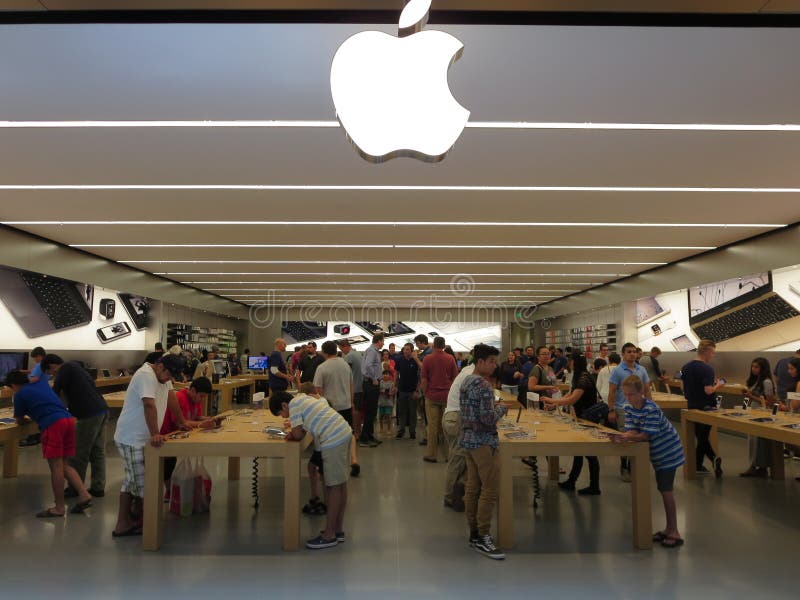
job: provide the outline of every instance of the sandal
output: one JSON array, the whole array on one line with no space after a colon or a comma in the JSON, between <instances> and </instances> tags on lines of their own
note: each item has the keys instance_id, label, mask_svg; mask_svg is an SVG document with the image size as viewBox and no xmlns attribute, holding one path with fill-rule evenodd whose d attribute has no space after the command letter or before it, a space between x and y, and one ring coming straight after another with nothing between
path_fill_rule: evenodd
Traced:
<instances>
[{"instance_id":1,"label":"sandal","mask_svg":"<svg viewBox=\"0 0 800 600\"><path fill-rule=\"evenodd\" d=\"M319 497L312 497L302 508L302 512L305 514L317 514L312 512L317 505L321 504Z\"/></svg>"},{"instance_id":2,"label":"sandal","mask_svg":"<svg viewBox=\"0 0 800 600\"><path fill-rule=\"evenodd\" d=\"M46 509L39 512L34 515L38 518L61 518L65 517L65 513L59 513L55 512L51 507Z\"/></svg>"},{"instance_id":3,"label":"sandal","mask_svg":"<svg viewBox=\"0 0 800 600\"><path fill-rule=\"evenodd\" d=\"M307 514L316 515L326 515L327 511L327 508L325 504L321 502L319 502L312 507Z\"/></svg>"},{"instance_id":4,"label":"sandal","mask_svg":"<svg viewBox=\"0 0 800 600\"><path fill-rule=\"evenodd\" d=\"M90 499L86 501L77 503L70 511L70 514L83 514L84 510L92 506L92 500Z\"/></svg>"},{"instance_id":5,"label":"sandal","mask_svg":"<svg viewBox=\"0 0 800 600\"><path fill-rule=\"evenodd\" d=\"M663 531L659 531L654 533L652 537L652 541L656 543L660 543L664 541L667 537Z\"/></svg>"},{"instance_id":6,"label":"sandal","mask_svg":"<svg viewBox=\"0 0 800 600\"><path fill-rule=\"evenodd\" d=\"M661 542L662 547L669 548L676 548L684 545L684 540L681 538L668 537L664 537L664 538Z\"/></svg>"},{"instance_id":7,"label":"sandal","mask_svg":"<svg viewBox=\"0 0 800 600\"><path fill-rule=\"evenodd\" d=\"M120 532L112 531L112 538L115 538L131 536L138 536L142 535L142 529L138 525L134 525L127 530Z\"/></svg>"}]
</instances>

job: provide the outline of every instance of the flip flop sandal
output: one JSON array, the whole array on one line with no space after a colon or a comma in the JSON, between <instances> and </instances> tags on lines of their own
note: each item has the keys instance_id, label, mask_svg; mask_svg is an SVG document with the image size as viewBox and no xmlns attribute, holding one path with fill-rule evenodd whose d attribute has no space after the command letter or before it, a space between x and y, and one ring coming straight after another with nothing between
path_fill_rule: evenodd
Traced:
<instances>
[{"instance_id":1,"label":"flip flop sandal","mask_svg":"<svg viewBox=\"0 0 800 600\"><path fill-rule=\"evenodd\" d=\"M313 506L310 510L308 514L315 515L325 515L327 512L327 508L325 504L320 502Z\"/></svg>"},{"instance_id":2,"label":"flip flop sandal","mask_svg":"<svg viewBox=\"0 0 800 600\"><path fill-rule=\"evenodd\" d=\"M655 533L654 533L652 537L652 541L658 543L660 543L667 538L663 531L659 531Z\"/></svg>"},{"instance_id":3,"label":"flip flop sandal","mask_svg":"<svg viewBox=\"0 0 800 600\"><path fill-rule=\"evenodd\" d=\"M112 537L115 538L131 536L138 536L142 535L142 530L136 524L130 528L122 532L118 532L112 531Z\"/></svg>"},{"instance_id":4,"label":"flip flop sandal","mask_svg":"<svg viewBox=\"0 0 800 600\"><path fill-rule=\"evenodd\" d=\"M39 512L34 515L38 518L64 518L66 513L61 514L54 512L49 508Z\"/></svg>"},{"instance_id":5,"label":"flip flop sandal","mask_svg":"<svg viewBox=\"0 0 800 600\"><path fill-rule=\"evenodd\" d=\"M680 538L665 537L661 543L662 547L669 548L676 548L681 546L684 544L684 540Z\"/></svg>"},{"instance_id":6,"label":"flip flop sandal","mask_svg":"<svg viewBox=\"0 0 800 600\"><path fill-rule=\"evenodd\" d=\"M80 502L73 506L71 510L70 509L70 514L81 514L88 508L92 506L92 501L91 499L84 502Z\"/></svg>"}]
</instances>

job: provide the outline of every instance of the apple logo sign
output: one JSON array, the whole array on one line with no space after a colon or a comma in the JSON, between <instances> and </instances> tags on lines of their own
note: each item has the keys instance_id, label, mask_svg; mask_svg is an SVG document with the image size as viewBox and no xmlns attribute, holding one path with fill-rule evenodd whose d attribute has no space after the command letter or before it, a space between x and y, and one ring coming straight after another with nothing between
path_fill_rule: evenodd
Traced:
<instances>
[{"instance_id":1,"label":"apple logo sign","mask_svg":"<svg viewBox=\"0 0 800 600\"><path fill-rule=\"evenodd\" d=\"M338 119L359 154L368 161L378 163L402 156L433 162L441 161L453 146L466 126L470 113L455 100L450 91L447 78L450 66L461 56L463 45L458 39L445 32L433 30L422 31L428 19L431 0L410 0L403 9L399 22L399 37L376 31L363 31L352 36L341 45L334 56L331 68L331 92Z\"/></svg>"}]
</instances>

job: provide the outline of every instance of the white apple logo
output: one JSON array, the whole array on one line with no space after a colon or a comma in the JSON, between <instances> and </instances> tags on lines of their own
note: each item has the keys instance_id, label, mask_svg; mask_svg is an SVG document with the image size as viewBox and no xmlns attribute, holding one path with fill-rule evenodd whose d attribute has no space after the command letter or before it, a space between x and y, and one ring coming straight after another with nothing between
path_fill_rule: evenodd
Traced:
<instances>
[{"instance_id":1,"label":"white apple logo","mask_svg":"<svg viewBox=\"0 0 800 600\"><path fill-rule=\"evenodd\" d=\"M407 156L431 162L441 161L458 139L467 123L470 113L453 98L447 82L448 68L460 57L464 46L458 39L442 31L421 31L427 22L431 0L411 0L402 11L399 23L399 38L375 31L366 31L353 35L342 44L334 56L331 69L331 91L338 119L355 147L364 158L372 162L383 162L399 156Z\"/></svg>"}]
</instances>

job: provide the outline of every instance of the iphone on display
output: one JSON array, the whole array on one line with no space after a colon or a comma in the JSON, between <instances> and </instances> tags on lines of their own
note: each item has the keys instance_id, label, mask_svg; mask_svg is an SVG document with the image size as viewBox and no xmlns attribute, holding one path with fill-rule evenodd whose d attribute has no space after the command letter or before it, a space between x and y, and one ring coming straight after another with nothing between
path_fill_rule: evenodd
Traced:
<instances>
[{"instance_id":1,"label":"iphone on display","mask_svg":"<svg viewBox=\"0 0 800 600\"><path fill-rule=\"evenodd\" d=\"M97 330L97 335L100 341L105 344L123 337L125 337L131 334L131 330L129 326L126 322L122 322L104 327Z\"/></svg>"}]
</instances>

